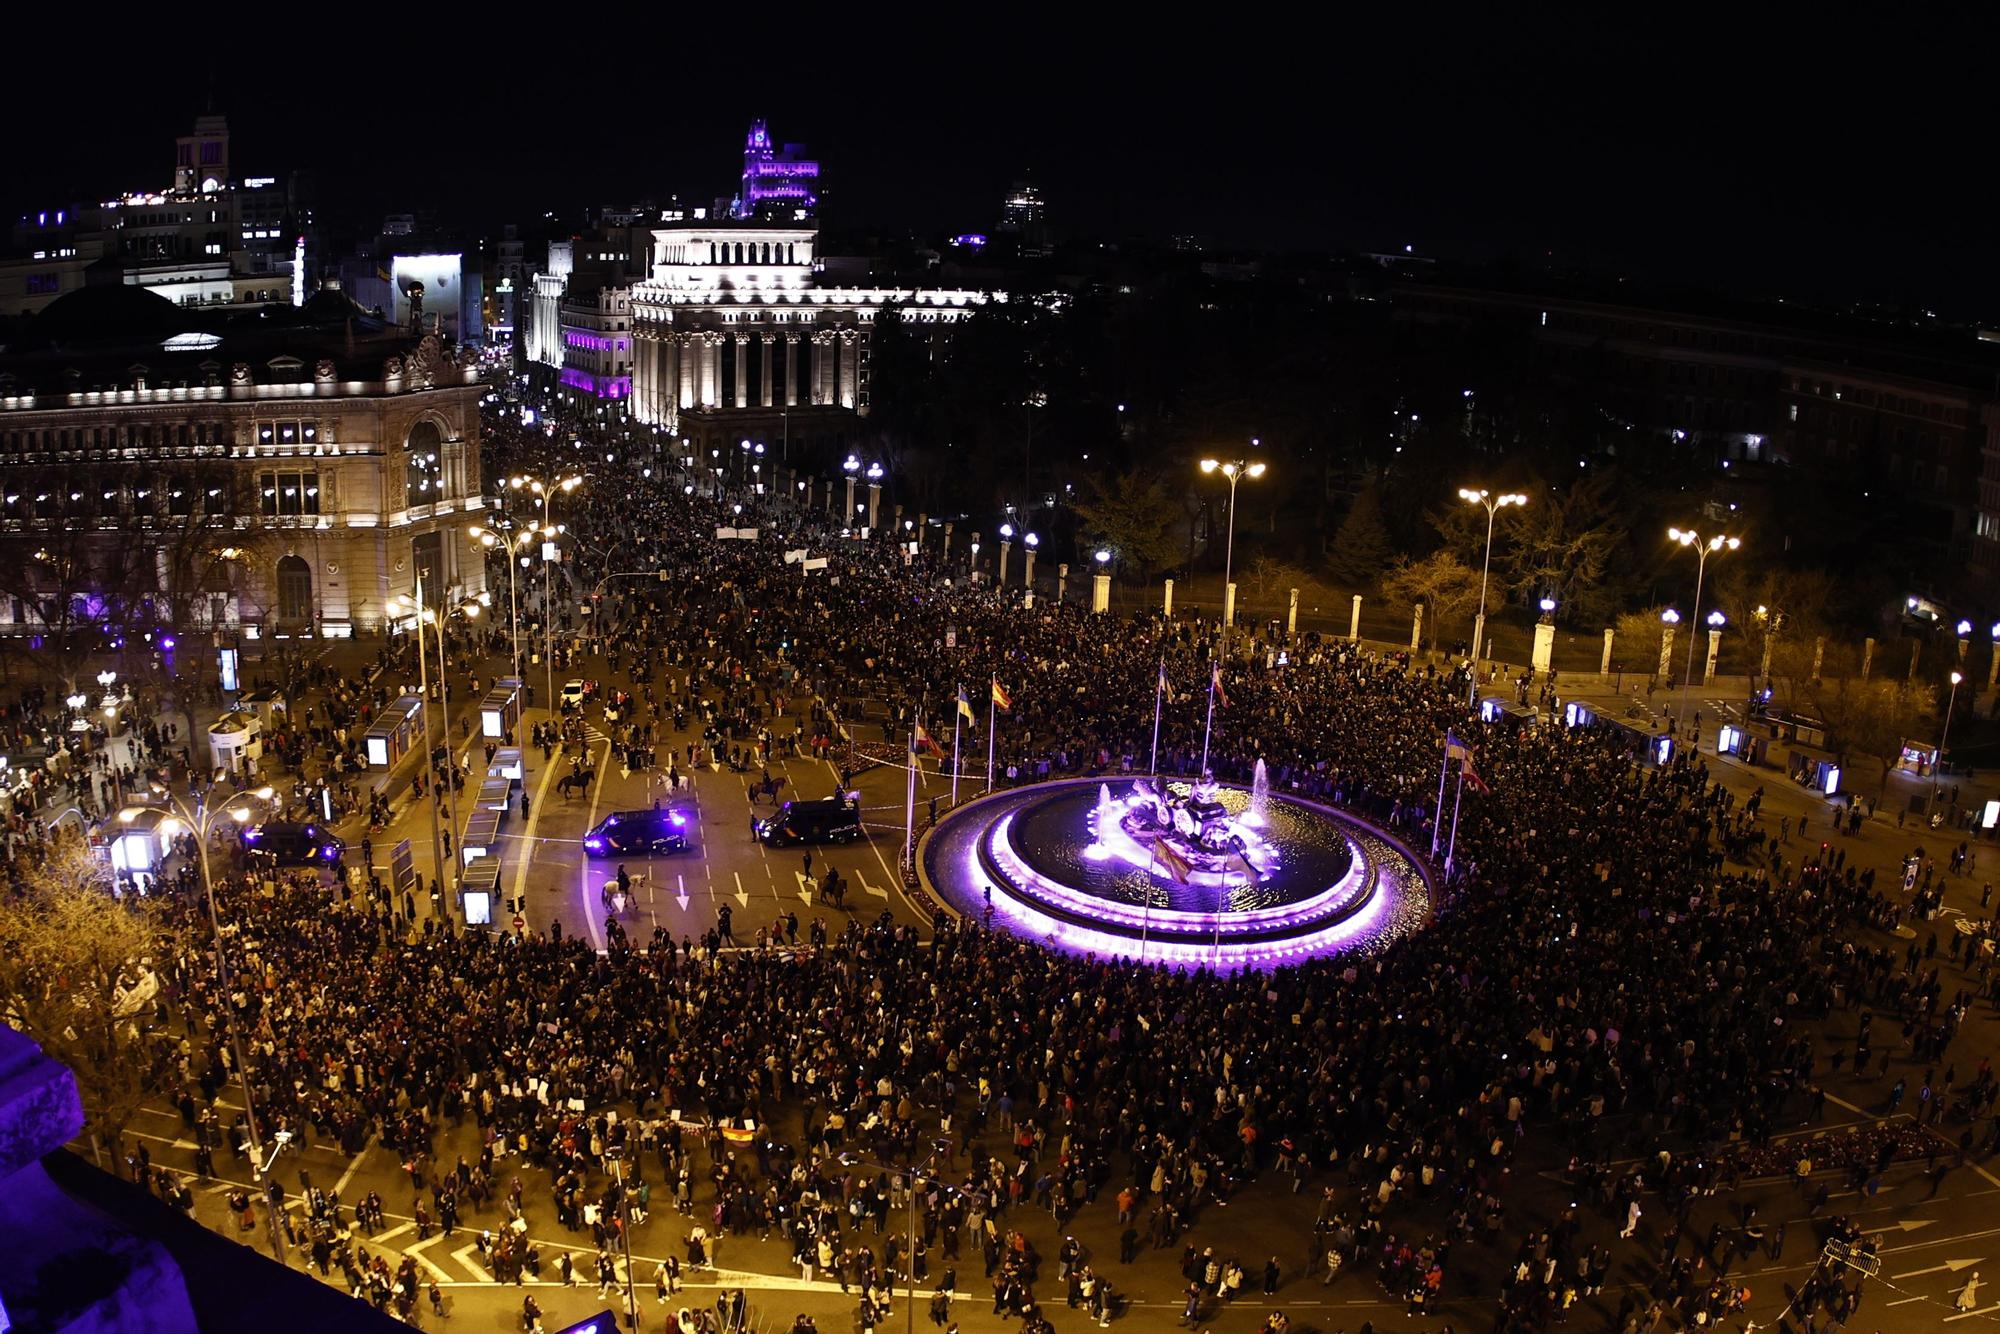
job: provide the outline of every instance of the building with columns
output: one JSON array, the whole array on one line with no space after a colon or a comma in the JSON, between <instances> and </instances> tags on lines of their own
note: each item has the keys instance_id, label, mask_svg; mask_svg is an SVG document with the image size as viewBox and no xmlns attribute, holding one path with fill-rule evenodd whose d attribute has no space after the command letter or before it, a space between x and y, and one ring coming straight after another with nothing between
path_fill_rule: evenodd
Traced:
<instances>
[{"instance_id":1,"label":"building with columns","mask_svg":"<svg viewBox=\"0 0 2000 1334\"><path fill-rule=\"evenodd\" d=\"M138 288L113 284L84 289L49 306L0 357L0 633L66 635L136 629L240 631L243 635L336 636L384 628L394 597L413 594L421 570L430 601L471 597L485 590L485 562L465 531L480 513L479 384L476 361L428 336L372 318L339 292L325 289L301 307L239 315L192 311Z\"/></svg>"},{"instance_id":2,"label":"building with columns","mask_svg":"<svg viewBox=\"0 0 2000 1334\"><path fill-rule=\"evenodd\" d=\"M870 406L870 330L885 311L908 323L945 329L1005 294L959 289L821 286L815 267L816 232L812 226L713 221L655 229L650 277L631 288L633 358L631 411L635 420L682 439L697 454L737 447L739 440L752 439L783 458L798 450L846 449Z\"/></svg>"}]
</instances>

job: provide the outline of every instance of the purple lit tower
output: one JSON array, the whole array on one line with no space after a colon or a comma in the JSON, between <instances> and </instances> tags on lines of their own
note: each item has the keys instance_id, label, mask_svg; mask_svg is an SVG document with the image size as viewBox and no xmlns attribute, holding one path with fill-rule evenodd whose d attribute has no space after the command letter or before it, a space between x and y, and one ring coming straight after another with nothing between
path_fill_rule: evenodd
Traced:
<instances>
[{"instance_id":1,"label":"purple lit tower","mask_svg":"<svg viewBox=\"0 0 2000 1334\"><path fill-rule=\"evenodd\" d=\"M805 145L785 144L781 150L773 146L764 119L753 121L746 138L740 193L735 206L735 216L740 219L779 218L793 221L809 217L816 206L819 162L805 158Z\"/></svg>"}]
</instances>

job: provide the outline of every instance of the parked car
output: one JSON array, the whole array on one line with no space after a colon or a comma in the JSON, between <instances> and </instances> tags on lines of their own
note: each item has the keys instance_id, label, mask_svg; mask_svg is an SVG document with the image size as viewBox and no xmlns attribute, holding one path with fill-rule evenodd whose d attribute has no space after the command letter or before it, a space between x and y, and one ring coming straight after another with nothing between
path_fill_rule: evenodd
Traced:
<instances>
[{"instance_id":1,"label":"parked car","mask_svg":"<svg viewBox=\"0 0 2000 1334\"><path fill-rule=\"evenodd\" d=\"M677 809L613 812L590 829L584 837L584 849L589 856L633 855L648 854L664 855L685 851L689 846L687 831L689 815Z\"/></svg>"},{"instance_id":2,"label":"parked car","mask_svg":"<svg viewBox=\"0 0 2000 1334\"><path fill-rule=\"evenodd\" d=\"M856 795L837 795L815 801L789 801L757 825L758 836L768 847L812 843L847 843L861 836L860 803Z\"/></svg>"},{"instance_id":3,"label":"parked car","mask_svg":"<svg viewBox=\"0 0 2000 1334\"><path fill-rule=\"evenodd\" d=\"M341 839L317 824L281 821L245 826L240 835L241 845L247 858L253 861L282 866L330 866L340 864L345 845Z\"/></svg>"}]
</instances>

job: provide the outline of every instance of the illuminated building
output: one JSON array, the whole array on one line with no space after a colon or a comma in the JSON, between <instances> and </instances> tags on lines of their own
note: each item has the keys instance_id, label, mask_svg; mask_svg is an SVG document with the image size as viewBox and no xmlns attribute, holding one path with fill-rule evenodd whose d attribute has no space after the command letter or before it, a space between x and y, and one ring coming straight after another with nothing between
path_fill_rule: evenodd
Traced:
<instances>
[{"instance_id":1,"label":"illuminated building","mask_svg":"<svg viewBox=\"0 0 2000 1334\"><path fill-rule=\"evenodd\" d=\"M1036 185L1026 181L1016 181L1010 189L1003 203L1001 218L997 230L1003 234L1016 238L1021 254L1029 256L1039 256L1048 253L1049 237L1045 202Z\"/></svg>"},{"instance_id":2,"label":"illuminated building","mask_svg":"<svg viewBox=\"0 0 2000 1334\"><path fill-rule=\"evenodd\" d=\"M905 321L939 332L1005 295L980 291L892 287L821 286L815 271L816 231L810 227L712 221L654 229L650 278L632 287L630 309L635 340L631 408L634 419L690 441L694 448L736 447L743 438L785 449L844 447L870 406L869 334L879 314L891 308Z\"/></svg>"},{"instance_id":3,"label":"illuminated building","mask_svg":"<svg viewBox=\"0 0 2000 1334\"><path fill-rule=\"evenodd\" d=\"M241 627L244 634L335 635L380 628L389 598L413 592L418 570L436 596L463 597L483 590L485 564L463 530L481 508L477 366L438 339L373 319L335 290L323 290L304 305L251 312L191 311L134 287L111 283L72 294L38 314L0 358L0 632L70 632L100 621L111 629Z\"/></svg>"},{"instance_id":4,"label":"illuminated building","mask_svg":"<svg viewBox=\"0 0 2000 1334\"><path fill-rule=\"evenodd\" d=\"M301 268L313 229L312 211L300 177L281 187L274 176L231 180L228 126L222 116L202 116L191 134L178 136L172 185L165 190L128 192L103 203L35 211L15 223L10 254L0 260L0 314L16 315L36 312L61 296L114 273L125 284L149 288L177 304L198 306L300 304L305 296Z\"/></svg>"},{"instance_id":5,"label":"illuminated building","mask_svg":"<svg viewBox=\"0 0 2000 1334\"><path fill-rule=\"evenodd\" d=\"M771 144L765 120L754 120L746 136L740 191L735 201L732 215L739 220L803 221L811 217L818 201L819 163L805 158L805 146L787 143L780 151Z\"/></svg>"}]
</instances>

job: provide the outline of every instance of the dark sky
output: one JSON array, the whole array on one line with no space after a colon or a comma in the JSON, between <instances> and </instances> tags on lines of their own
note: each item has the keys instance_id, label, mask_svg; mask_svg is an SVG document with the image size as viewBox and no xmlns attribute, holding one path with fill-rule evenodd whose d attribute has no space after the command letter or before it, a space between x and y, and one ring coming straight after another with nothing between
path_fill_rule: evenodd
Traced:
<instances>
[{"instance_id":1,"label":"dark sky","mask_svg":"<svg viewBox=\"0 0 2000 1334\"><path fill-rule=\"evenodd\" d=\"M1212 34L1165 6L1145 11L1140 35L1080 32L1081 11L992 10L993 27L842 37L855 10L802 10L784 37L756 38L753 13L786 27L783 9L587 11L588 38L544 38L556 10L529 15L511 46L484 41L466 26L425 35L353 23L172 58L138 44L14 70L0 97L10 148L0 199L13 211L165 181L174 133L212 97L232 121L237 175L314 169L325 203L359 218L427 206L477 232L506 221L673 192L699 200L731 188L746 121L765 115L776 138L806 141L820 158L842 222L929 232L989 227L1008 181L1031 169L1063 230L1107 234L1194 232L1219 245L1339 250L1401 246L1450 257L1555 262L1766 294L1884 299L1997 319L1991 139L2000 119L1972 58L1976 34L1800 19L1796 34L1754 30L1739 10L1659 10L1672 24L1522 25L1408 9L1384 27L1351 27L1335 8L1245 10L1239 32ZM175 73L206 60L214 76Z\"/></svg>"}]
</instances>

